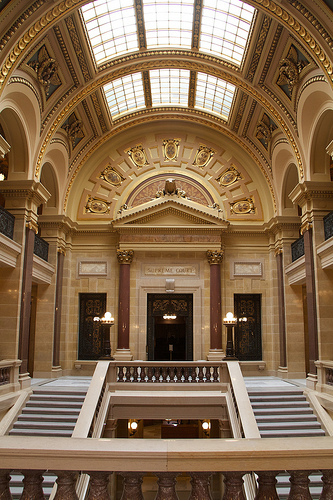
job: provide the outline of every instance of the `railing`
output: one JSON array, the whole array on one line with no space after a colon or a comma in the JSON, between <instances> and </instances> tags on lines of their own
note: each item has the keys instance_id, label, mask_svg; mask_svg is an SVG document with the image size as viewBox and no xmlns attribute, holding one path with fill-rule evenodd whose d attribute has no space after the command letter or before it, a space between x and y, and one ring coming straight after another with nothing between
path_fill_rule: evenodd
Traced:
<instances>
[{"instance_id":1,"label":"railing","mask_svg":"<svg viewBox=\"0 0 333 500\"><path fill-rule=\"evenodd\" d=\"M298 259L304 255L304 238L302 235L300 238L295 241L291 244L292 262L296 261Z\"/></svg>"},{"instance_id":2,"label":"railing","mask_svg":"<svg viewBox=\"0 0 333 500\"><path fill-rule=\"evenodd\" d=\"M318 391L325 392L329 394L333 395L333 361L326 360L328 361L318 361L316 362L318 381L316 388Z\"/></svg>"},{"instance_id":3,"label":"railing","mask_svg":"<svg viewBox=\"0 0 333 500\"><path fill-rule=\"evenodd\" d=\"M18 381L19 369L20 364L21 366L21 360L2 360L0 363L0 394L4 394L4 393L16 391L20 389L20 385Z\"/></svg>"},{"instance_id":4,"label":"railing","mask_svg":"<svg viewBox=\"0 0 333 500\"><path fill-rule=\"evenodd\" d=\"M333 236L333 211L330 212L330 213L326 215L323 219L324 225L324 230L325 240L326 240Z\"/></svg>"},{"instance_id":5,"label":"railing","mask_svg":"<svg viewBox=\"0 0 333 500\"><path fill-rule=\"evenodd\" d=\"M8 237L8 238L13 239L14 229L15 217L9 212L1 206L0 207L0 233L1 233Z\"/></svg>"},{"instance_id":6,"label":"railing","mask_svg":"<svg viewBox=\"0 0 333 500\"><path fill-rule=\"evenodd\" d=\"M135 362L117 363L117 382L136 383L145 383L149 382L154 383L220 383L220 363L200 362L140 362Z\"/></svg>"},{"instance_id":7,"label":"railing","mask_svg":"<svg viewBox=\"0 0 333 500\"><path fill-rule=\"evenodd\" d=\"M42 498L42 473L47 470L55 473L57 477L57 492L54 499L78 500L75 488L77 475L82 471L90 476L90 485L87 499L109 500L108 485L111 474L120 474L123 478L123 499L143 499L142 481L151 480L153 474L157 479L157 499L162 500L176 500L178 497L176 492L177 476L188 477L191 481L191 491L187 499L211 500L210 491L210 477L217 473L223 474L225 486L223 500L244 499L243 486L243 475L257 473L259 486L256 500L276 499L276 477L278 473L288 471L291 485L289 499L312 499L308 487L308 475L314 471L321 471L323 482L321 500L332 500L333 482L332 460L333 438L327 437L312 438L250 439L170 440L136 439L102 439L44 438L4 436L0 440L0 463L7 468L0 473L0 498L9 498L9 477L12 470L21 471L25 477L23 494L21 498ZM111 494L116 495L115 488L111 485Z\"/></svg>"},{"instance_id":8,"label":"railing","mask_svg":"<svg viewBox=\"0 0 333 500\"><path fill-rule=\"evenodd\" d=\"M49 244L42 238L38 235L36 233L34 243L34 254L47 262L48 262L48 254Z\"/></svg>"}]
</instances>

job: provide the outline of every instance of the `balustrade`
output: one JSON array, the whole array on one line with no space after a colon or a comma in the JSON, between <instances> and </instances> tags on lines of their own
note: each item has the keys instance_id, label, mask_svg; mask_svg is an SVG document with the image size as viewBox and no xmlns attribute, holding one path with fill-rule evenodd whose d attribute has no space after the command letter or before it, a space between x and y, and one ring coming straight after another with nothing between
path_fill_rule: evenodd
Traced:
<instances>
[{"instance_id":1,"label":"balustrade","mask_svg":"<svg viewBox=\"0 0 333 500\"><path fill-rule=\"evenodd\" d=\"M154 383L220 383L220 365L213 365L209 363L194 363L190 367L188 363L184 365L173 362L170 367L168 363L164 364L163 363L157 364L153 362L145 363L140 364L136 363L117 364L117 382L134 383L145 383L149 382Z\"/></svg>"},{"instance_id":2,"label":"balustrade","mask_svg":"<svg viewBox=\"0 0 333 500\"><path fill-rule=\"evenodd\" d=\"M86 496L87 500L110 500L109 487L109 479L112 472L102 471L85 472L90 476L89 491ZM43 500L44 496L42 488L43 476L43 471L37 470L22 470L24 487L20 500ZM142 485L145 472L119 472L123 479L123 488L121 500L144 500ZM75 489L75 484L78 473L71 471L55 471L56 476L57 489L54 500L79 500ZM243 484L243 476L249 472L235 471L223 472L225 486L222 500L246 500ZM214 473L208 472L189 472L192 489L187 500L212 500L210 489L210 480ZM177 472L155 472L158 487L155 500L179 500L177 493ZM309 481L308 477L311 471L289 471L291 487L288 500L313 500L309 491ZM258 471L258 488L255 500L278 500L276 489L276 476L280 471ZM319 500L333 500L333 470L322 470L323 489ZM1 470L0 475L0 500L11 500L12 498L9 487L10 475L10 470Z\"/></svg>"},{"instance_id":3,"label":"balustrade","mask_svg":"<svg viewBox=\"0 0 333 500\"><path fill-rule=\"evenodd\" d=\"M1 206L0 207L0 233L4 234L6 236L11 239L13 239L14 230L15 218L11 213Z\"/></svg>"}]
</instances>

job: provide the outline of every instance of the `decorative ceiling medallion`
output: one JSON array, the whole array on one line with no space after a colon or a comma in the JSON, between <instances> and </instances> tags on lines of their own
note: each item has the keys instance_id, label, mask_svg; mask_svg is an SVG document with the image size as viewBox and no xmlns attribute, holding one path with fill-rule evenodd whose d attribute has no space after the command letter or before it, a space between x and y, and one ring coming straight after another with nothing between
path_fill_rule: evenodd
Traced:
<instances>
[{"instance_id":1,"label":"decorative ceiling medallion","mask_svg":"<svg viewBox=\"0 0 333 500\"><path fill-rule=\"evenodd\" d=\"M58 64L56 60L50 57L50 56L44 44L34 55L27 63L36 73L37 79L40 84L44 90L46 99L48 99L52 94L62 83L60 78L58 74Z\"/></svg>"},{"instance_id":2,"label":"decorative ceiling medallion","mask_svg":"<svg viewBox=\"0 0 333 500\"><path fill-rule=\"evenodd\" d=\"M86 213L108 214L110 210L110 203L103 200L97 198L89 197L87 203L85 207Z\"/></svg>"},{"instance_id":3,"label":"decorative ceiling medallion","mask_svg":"<svg viewBox=\"0 0 333 500\"><path fill-rule=\"evenodd\" d=\"M208 164L215 152L214 150L203 145L201 145L197 150L193 164L193 166L196 166L200 168L203 168L208 165Z\"/></svg>"},{"instance_id":4,"label":"decorative ceiling medallion","mask_svg":"<svg viewBox=\"0 0 333 500\"><path fill-rule=\"evenodd\" d=\"M255 208L254 203L252 198L245 198L247 199L240 200L234 203L230 203L230 210L231 214L244 214L255 213Z\"/></svg>"},{"instance_id":5,"label":"decorative ceiling medallion","mask_svg":"<svg viewBox=\"0 0 333 500\"><path fill-rule=\"evenodd\" d=\"M136 167L141 168L149 164L145 151L141 144L140 144L126 151L130 158Z\"/></svg>"},{"instance_id":6,"label":"decorative ceiling medallion","mask_svg":"<svg viewBox=\"0 0 333 500\"><path fill-rule=\"evenodd\" d=\"M299 80L299 75L305 66L306 66L310 63L301 52L293 45L291 45L288 53L286 58L282 59L279 64L279 74L278 78L276 82L289 98L290 100L292 97L292 93L297 84Z\"/></svg>"},{"instance_id":7,"label":"decorative ceiling medallion","mask_svg":"<svg viewBox=\"0 0 333 500\"><path fill-rule=\"evenodd\" d=\"M224 187L227 187L233 184L242 178L241 174L237 171L235 167L231 166L216 179L219 184Z\"/></svg>"},{"instance_id":8,"label":"decorative ceiling medallion","mask_svg":"<svg viewBox=\"0 0 333 500\"><path fill-rule=\"evenodd\" d=\"M118 171L109 165L100 173L100 178L101 178L108 183L115 187L116 187L120 186L125 179Z\"/></svg>"},{"instance_id":9,"label":"decorative ceiling medallion","mask_svg":"<svg viewBox=\"0 0 333 500\"><path fill-rule=\"evenodd\" d=\"M164 161L176 161L179 153L179 149L180 139L171 139L167 140L163 140L163 151Z\"/></svg>"}]
</instances>

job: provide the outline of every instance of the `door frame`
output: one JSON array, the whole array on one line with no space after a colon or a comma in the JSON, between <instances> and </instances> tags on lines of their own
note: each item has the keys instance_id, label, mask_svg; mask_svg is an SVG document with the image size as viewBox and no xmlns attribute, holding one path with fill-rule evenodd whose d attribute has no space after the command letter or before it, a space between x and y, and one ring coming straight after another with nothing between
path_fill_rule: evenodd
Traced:
<instances>
[{"instance_id":1,"label":"door frame","mask_svg":"<svg viewBox=\"0 0 333 500\"><path fill-rule=\"evenodd\" d=\"M155 317L168 312L176 312L178 315L186 318L186 333L185 337L186 347L185 345L186 358L184 361L193 361L193 294L191 293L182 294L174 293L147 293L147 353L149 361L155 361L154 356L155 324Z\"/></svg>"}]
</instances>

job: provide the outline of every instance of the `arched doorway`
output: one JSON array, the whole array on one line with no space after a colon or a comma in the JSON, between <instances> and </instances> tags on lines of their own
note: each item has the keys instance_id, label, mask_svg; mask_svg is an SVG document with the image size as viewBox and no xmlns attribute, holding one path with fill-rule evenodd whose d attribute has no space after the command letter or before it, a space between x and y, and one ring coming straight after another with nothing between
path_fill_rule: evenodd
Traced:
<instances>
[{"instance_id":1,"label":"arched doorway","mask_svg":"<svg viewBox=\"0 0 333 500\"><path fill-rule=\"evenodd\" d=\"M193 360L193 294L148 294L147 299L147 348L149 361L189 361Z\"/></svg>"}]
</instances>

